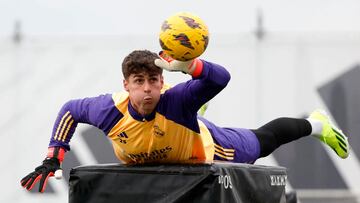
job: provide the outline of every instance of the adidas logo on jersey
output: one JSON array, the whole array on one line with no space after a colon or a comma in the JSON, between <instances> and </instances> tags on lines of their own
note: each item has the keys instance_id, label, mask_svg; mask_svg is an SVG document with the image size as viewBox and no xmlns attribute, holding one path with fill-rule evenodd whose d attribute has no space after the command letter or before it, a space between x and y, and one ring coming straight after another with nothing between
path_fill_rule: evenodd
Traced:
<instances>
[{"instance_id":1,"label":"adidas logo on jersey","mask_svg":"<svg viewBox=\"0 0 360 203\"><path fill-rule=\"evenodd\" d=\"M116 136L119 137L119 142L125 144L127 143L127 140L126 140L128 137L126 133L124 132L122 132L118 135Z\"/></svg>"},{"instance_id":2,"label":"adidas logo on jersey","mask_svg":"<svg viewBox=\"0 0 360 203\"><path fill-rule=\"evenodd\" d=\"M154 125L153 129L154 127L154 132L155 136L159 137L163 137L165 134L165 132L161 130L159 126L158 125Z\"/></svg>"}]
</instances>

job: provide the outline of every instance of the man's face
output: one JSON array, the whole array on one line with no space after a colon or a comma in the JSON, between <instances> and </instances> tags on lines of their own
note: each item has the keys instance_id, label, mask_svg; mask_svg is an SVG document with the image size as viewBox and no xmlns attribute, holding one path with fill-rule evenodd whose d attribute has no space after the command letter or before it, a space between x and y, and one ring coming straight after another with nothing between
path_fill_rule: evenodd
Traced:
<instances>
[{"instance_id":1,"label":"man's face","mask_svg":"<svg viewBox=\"0 0 360 203\"><path fill-rule=\"evenodd\" d=\"M123 80L124 89L129 92L129 96L131 104L137 112L143 116L149 114L153 111L157 104L160 98L160 92L163 86L163 76L158 74L149 75L145 73L139 73L135 74L131 74L128 79Z\"/></svg>"}]
</instances>

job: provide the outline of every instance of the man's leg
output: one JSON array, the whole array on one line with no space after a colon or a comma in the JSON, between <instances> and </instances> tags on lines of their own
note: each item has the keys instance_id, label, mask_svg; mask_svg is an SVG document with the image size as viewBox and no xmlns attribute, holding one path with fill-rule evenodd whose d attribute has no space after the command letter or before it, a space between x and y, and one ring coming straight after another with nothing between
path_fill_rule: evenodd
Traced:
<instances>
[{"instance_id":1,"label":"man's leg","mask_svg":"<svg viewBox=\"0 0 360 203\"><path fill-rule=\"evenodd\" d=\"M327 115L322 110L317 110L312 113L308 119L284 118L279 118L272 121L257 129L252 130L255 134L259 141L260 145L260 157L265 157L271 153L280 146L287 143L298 139L305 136L312 135L333 149L339 157L344 158L348 157L349 151L349 146L347 138L342 132L334 126Z\"/></svg>"},{"instance_id":2,"label":"man's leg","mask_svg":"<svg viewBox=\"0 0 360 203\"><path fill-rule=\"evenodd\" d=\"M260 157L264 157L269 155L276 149L283 144L285 144L298 139L302 137L310 135L312 131L312 127L309 121L305 119L287 118L283 117L271 121L263 126L257 129L252 130L257 137L259 141L260 145Z\"/></svg>"}]
</instances>

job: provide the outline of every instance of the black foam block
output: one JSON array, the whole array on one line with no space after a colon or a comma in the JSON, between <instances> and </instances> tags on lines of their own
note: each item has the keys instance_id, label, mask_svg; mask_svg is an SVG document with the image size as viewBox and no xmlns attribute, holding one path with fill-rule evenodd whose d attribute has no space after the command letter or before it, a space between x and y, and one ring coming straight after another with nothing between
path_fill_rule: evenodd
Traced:
<instances>
[{"instance_id":1,"label":"black foam block","mask_svg":"<svg viewBox=\"0 0 360 203\"><path fill-rule=\"evenodd\" d=\"M282 167L273 167L244 164L223 163L201 164L181 164L159 165L134 165L108 164L84 166L73 168L70 173L69 203L107 203L134 202L157 203L162 202L166 203L177 202L194 202L198 203L207 202L244 202L261 203L272 202L276 203L285 202L285 197L286 169Z\"/></svg>"}]
</instances>

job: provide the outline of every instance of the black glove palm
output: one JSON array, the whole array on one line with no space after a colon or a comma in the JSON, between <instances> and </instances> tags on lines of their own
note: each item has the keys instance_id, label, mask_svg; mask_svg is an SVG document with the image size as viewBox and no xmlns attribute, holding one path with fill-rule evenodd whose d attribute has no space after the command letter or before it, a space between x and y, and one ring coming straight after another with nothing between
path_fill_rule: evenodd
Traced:
<instances>
[{"instance_id":1,"label":"black glove palm","mask_svg":"<svg viewBox=\"0 0 360 203\"><path fill-rule=\"evenodd\" d=\"M21 185L28 190L31 190L38 181L40 181L39 190L39 192L44 192L48 178L52 176L54 176L55 171L59 169L60 169L60 161L56 158L46 158L43 162L43 164L37 167L34 172L32 172L26 176L21 180Z\"/></svg>"}]
</instances>

